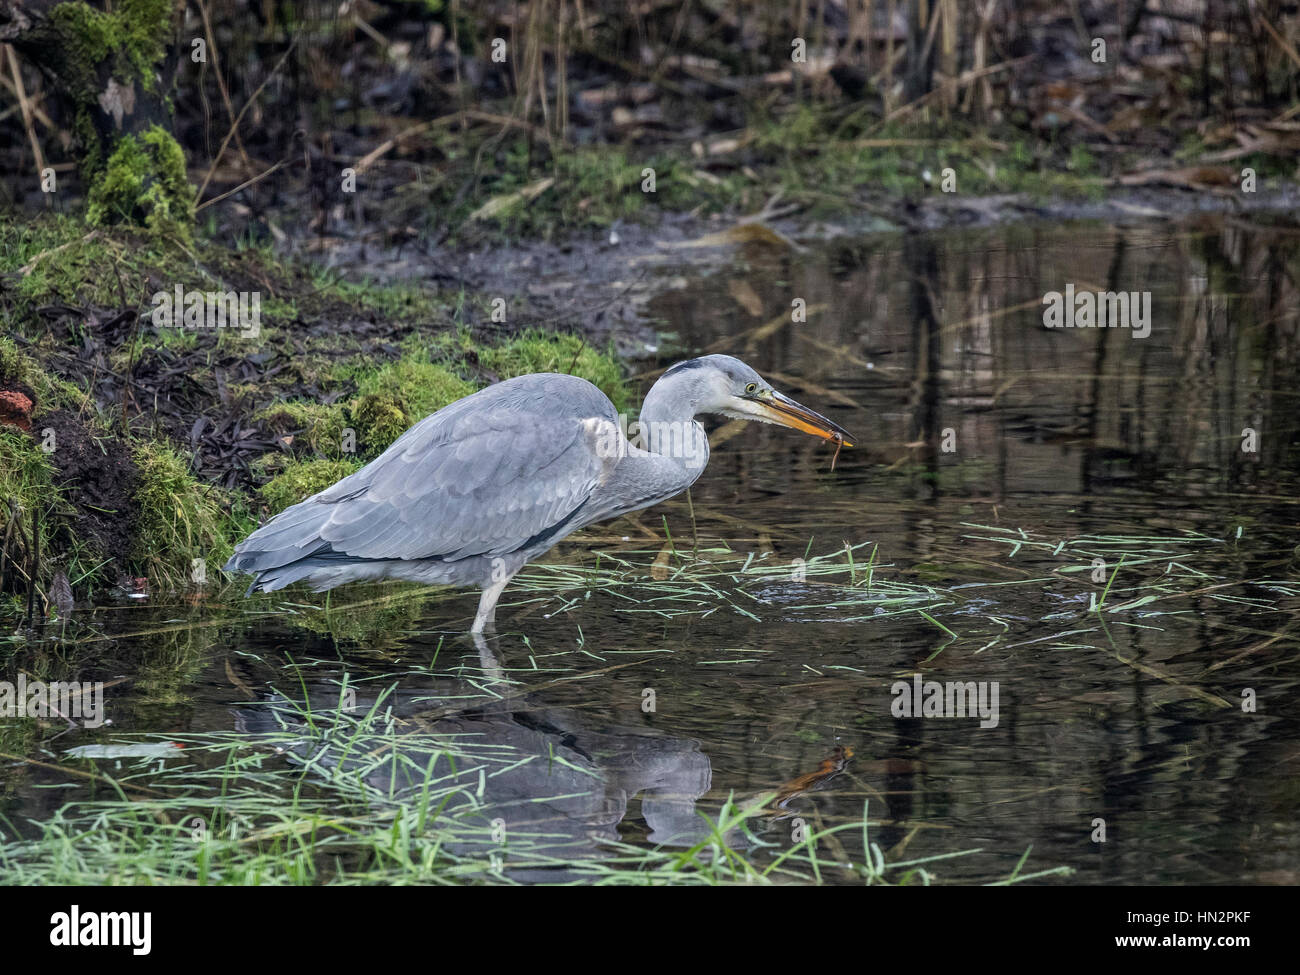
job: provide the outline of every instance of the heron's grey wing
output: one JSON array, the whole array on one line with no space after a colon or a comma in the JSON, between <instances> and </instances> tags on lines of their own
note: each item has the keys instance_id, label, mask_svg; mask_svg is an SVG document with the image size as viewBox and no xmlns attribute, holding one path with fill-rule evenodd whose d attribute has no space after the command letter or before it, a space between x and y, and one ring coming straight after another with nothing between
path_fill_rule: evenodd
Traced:
<instances>
[{"instance_id":1,"label":"heron's grey wing","mask_svg":"<svg viewBox=\"0 0 1300 975\"><path fill-rule=\"evenodd\" d=\"M561 531L613 469L615 452L602 450L592 431L619 439L615 407L594 385L573 376L542 374L510 379L461 399L414 425L374 461L323 491L283 511L237 546L226 569L257 573L281 567L309 557L332 553L363 559L458 559L477 554L494 555L514 551Z\"/></svg>"},{"instance_id":2,"label":"heron's grey wing","mask_svg":"<svg viewBox=\"0 0 1300 975\"><path fill-rule=\"evenodd\" d=\"M359 558L442 559L455 560L475 555L499 555L515 551L555 530L587 500L601 481L608 462L600 456L589 425L574 417L548 417L513 411L472 412L423 429L417 426L372 464L305 503L329 504L330 512L317 534L333 551Z\"/></svg>"}]
</instances>

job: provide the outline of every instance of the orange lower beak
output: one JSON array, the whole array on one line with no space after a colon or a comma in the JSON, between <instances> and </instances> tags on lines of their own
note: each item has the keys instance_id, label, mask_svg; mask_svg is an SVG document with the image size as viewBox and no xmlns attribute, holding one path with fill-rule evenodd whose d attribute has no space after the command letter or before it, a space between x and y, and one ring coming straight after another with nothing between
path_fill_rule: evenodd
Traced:
<instances>
[{"instance_id":1,"label":"orange lower beak","mask_svg":"<svg viewBox=\"0 0 1300 975\"><path fill-rule=\"evenodd\" d=\"M825 440L832 441L848 446L854 445L851 435L844 429L828 419L780 393L774 392L752 400L772 422L813 435Z\"/></svg>"}]
</instances>

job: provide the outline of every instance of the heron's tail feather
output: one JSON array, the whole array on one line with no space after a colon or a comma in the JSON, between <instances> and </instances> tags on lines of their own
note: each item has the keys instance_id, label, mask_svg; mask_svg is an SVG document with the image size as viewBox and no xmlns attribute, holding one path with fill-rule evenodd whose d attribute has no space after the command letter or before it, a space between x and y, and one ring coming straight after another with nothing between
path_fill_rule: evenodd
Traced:
<instances>
[{"instance_id":1,"label":"heron's tail feather","mask_svg":"<svg viewBox=\"0 0 1300 975\"><path fill-rule=\"evenodd\" d=\"M280 590L298 581L306 581L318 592L350 582L397 578L428 583L441 583L451 578L453 568L437 559L416 560L359 558L333 549L320 535L329 518L332 506L309 499L289 508L252 533L237 546L224 568L228 572L248 573L255 576L248 592Z\"/></svg>"},{"instance_id":2,"label":"heron's tail feather","mask_svg":"<svg viewBox=\"0 0 1300 975\"><path fill-rule=\"evenodd\" d=\"M429 584L440 584L452 578L453 567L436 561L419 561L384 559L359 559L342 553L324 552L303 558L286 565L255 571L255 578L249 592L259 589L268 592L278 590L299 581L307 581L317 593L348 583L392 579L401 579Z\"/></svg>"},{"instance_id":3,"label":"heron's tail feather","mask_svg":"<svg viewBox=\"0 0 1300 975\"><path fill-rule=\"evenodd\" d=\"M312 559L306 559L287 565L255 573L255 578L250 586L249 593L259 590L269 592L281 589L293 583L309 577L319 569Z\"/></svg>"},{"instance_id":4,"label":"heron's tail feather","mask_svg":"<svg viewBox=\"0 0 1300 975\"><path fill-rule=\"evenodd\" d=\"M256 575L253 586L268 591L281 588L310 574L315 568L307 564L311 558L330 551L330 544L319 537L330 514L330 508L308 500L288 508L239 543L224 568L227 572L241 572Z\"/></svg>"}]
</instances>

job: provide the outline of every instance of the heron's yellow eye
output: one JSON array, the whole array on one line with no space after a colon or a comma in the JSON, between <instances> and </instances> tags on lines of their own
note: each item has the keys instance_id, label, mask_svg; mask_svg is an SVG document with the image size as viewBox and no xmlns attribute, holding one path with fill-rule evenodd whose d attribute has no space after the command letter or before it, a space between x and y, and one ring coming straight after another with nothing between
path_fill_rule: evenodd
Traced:
<instances>
[{"instance_id":1,"label":"heron's yellow eye","mask_svg":"<svg viewBox=\"0 0 1300 975\"><path fill-rule=\"evenodd\" d=\"M757 390L757 384L750 382L745 387L745 394L754 394Z\"/></svg>"}]
</instances>

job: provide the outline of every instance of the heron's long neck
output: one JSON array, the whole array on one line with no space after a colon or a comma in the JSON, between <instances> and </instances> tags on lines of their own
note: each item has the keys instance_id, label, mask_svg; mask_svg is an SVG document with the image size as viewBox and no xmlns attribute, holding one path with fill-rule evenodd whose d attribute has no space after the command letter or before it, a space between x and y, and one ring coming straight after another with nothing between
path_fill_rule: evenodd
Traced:
<instances>
[{"instance_id":1,"label":"heron's long neck","mask_svg":"<svg viewBox=\"0 0 1300 975\"><path fill-rule=\"evenodd\" d=\"M697 400L689 377L674 375L661 378L651 389L647 395L640 413L638 443L646 450L672 460L679 465L697 473L708 460L708 440L703 428L694 418L697 411Z\"/></svg>"}]
</instances>

